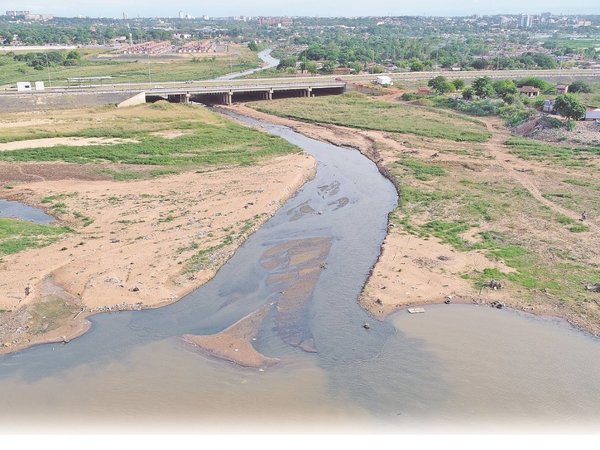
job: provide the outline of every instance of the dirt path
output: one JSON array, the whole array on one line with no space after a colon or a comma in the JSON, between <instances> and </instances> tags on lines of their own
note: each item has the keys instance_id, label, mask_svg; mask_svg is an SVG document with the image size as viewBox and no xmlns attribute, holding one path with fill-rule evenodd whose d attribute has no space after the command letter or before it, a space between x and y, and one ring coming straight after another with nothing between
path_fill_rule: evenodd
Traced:
<instances>
[{"instance_id":1,"label":"dirt path","mask_svg":"<svg viewBox=\"0 0 600 450\"><path fill-rule=\"evenodd\" d=\"M520 170L515 169L515 161L516 157L508 152L506 148L505 143L511 135L508 131L503 129L500 125L499 121L495 119L486 118L481 120L492 135L491 139L485 144L486 149L506 173L523 187L540 203L550 208L557 213L578 221L582 217L578 213L561 206L544 197L537 185L529 174L535 170L539 170L539 166L524 160L519 160L518 163ZM585 222L593 231L597 232L599 228L596 224L588 220Z\"/></svg>"}]
</instances>

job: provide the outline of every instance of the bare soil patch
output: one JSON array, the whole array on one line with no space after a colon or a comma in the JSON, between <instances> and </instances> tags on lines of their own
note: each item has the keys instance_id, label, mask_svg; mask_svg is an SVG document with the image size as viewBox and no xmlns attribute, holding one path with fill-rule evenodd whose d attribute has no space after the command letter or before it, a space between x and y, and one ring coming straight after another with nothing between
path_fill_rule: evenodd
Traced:
<instances>
[{"instance_id":1,"label":"bare soil patch","mask_svg":"<svg viewBox=\"0 0 600 450\"><path fill-rule=\"evenodd\" d=\"M50 279L84 309L72 326L62 334L68 339L85 329L84 317L90 313L161 306L174 301L209 280L242 242L274 213L315 171L315 160L304 154L292 154L271 159L253 166L207 170L201 173L191 172L138 181L122 182L103 180L76 180L36 181L19 184L6 191L10 196L45 208L75 230L56 243L46 247L3 256L0 262L0 310L11 311L0 313L0 342L7 344L2 351L10 351L34 343L30 321L35 307L55 294L47 294L43 287L46 280Z\"/></svg>"}]
</instances>

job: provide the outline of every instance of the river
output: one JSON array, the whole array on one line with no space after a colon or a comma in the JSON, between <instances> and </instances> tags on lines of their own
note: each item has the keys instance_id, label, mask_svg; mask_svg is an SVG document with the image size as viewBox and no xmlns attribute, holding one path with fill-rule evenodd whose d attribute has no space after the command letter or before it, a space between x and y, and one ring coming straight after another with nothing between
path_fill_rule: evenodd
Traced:
<instances>
[{"instance_id":1,"label":"river","mask_svg":"<svg viewBox=\"0 0 600 450\"><path fill-rule=\"evenodd\" d=\"M387 231L387 214L396 206L397 196L392 184L381 175L374 164L358 152L310 139L287 128L236 116L238 120L258 125L300 147L318 159L318 173L261 228L247 240L211 281L176 303L160 309L91 316L92 328L88 333L66 345L48 344L0 357L1 426L12 431L74 428L148 430L153 427L220 432L263 431L301 431L438 430L450 427L509 429L596 427L600 424L600 342L562 322L511 311L465 305L428 306L426 314L412 315L401 312L380 323L370 317L356 302ZM269 311L252 345L263 354L281 360L277 365L259 369L245 368L208 356L180 338L185 334L204 335L219 332L265 304ZM279 259L280 249L292 245L307 253L298 253L298 267L313 275L314 285L302 285L291 313L286 292L272 279L290 274L281 268L291 261ZM306 254L320 255L325 262L317 269L303 266ZM301 351L299 343L311 342L312 351Z\"/></svg>"},{"instance_id":2,"label":"river","mask_svg":"<svg viewBox=\"0 0 600 450\"><path fill-rule=\"evenodd\" d=\"M266 49L258 53L258 56L264 64L261 67L240 72L231 73L215 78L215 80L231 80L245 76L264 70L275 67L279 64L279 60L271 56L272 49Z\"/></svg>"}]
</instances>

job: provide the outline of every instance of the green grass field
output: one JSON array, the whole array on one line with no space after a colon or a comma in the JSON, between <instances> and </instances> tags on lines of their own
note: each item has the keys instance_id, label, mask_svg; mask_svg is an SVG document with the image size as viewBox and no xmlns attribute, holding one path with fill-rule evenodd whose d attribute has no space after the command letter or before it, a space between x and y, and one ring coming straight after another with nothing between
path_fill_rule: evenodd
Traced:
<instances>
[{"instance_id":1,"label":"green grass field","mask_svg":"<svg viewBox=\"0 0 600 450\"><path fill-rule=\"evenodd\" d=\"M282 139L230 121L204 108L161 102L122 110L106 107L81 113L64 125L53 125L30 128L15 128L1 140L5 142L27 139L51 137L105 137L133 139L137 142L126 142L108 145L72 146L61 145L49 148L34 148L0 152L0 160L16 162L38 161L42 162L60 161L74 163L100 163L107 162L126 165L166 166L159 169L155 168L147 176L157 176L173 173L174 168L188 168L205 166L251 164L269 156L294 152L298 149ZM138 179L147 175L129 171L124 167L109 173L117 180ZM54 112L56 119L63 122L76 112ZM160 136L160 131L181 133L174 137Z\"/></svg>"},{"instance_id":2,"label":"green grass field","mask_svg":"<svg viewBox=\"0 0 600 450\"><path fill-rule=\"evenodd\" d=\"M379 130L388 132L412 134L426 137L446 139L459 142L485 142L490 136L484 125L477 120L451 112L372 99L366 95L357 93L349 93L339 96L285 99L249 104L256 109L271 114L311 122L325 123L369 130Z\"/></svg>"},{"instance_id":3,"label":"green grass field","mask_svg":"<svg viewBox=\"0 0 600 450\"><path fill-rule=\"evenodd\" d=\"M530 139L514 136L507 140L506 144L510 147L512 153L525 160L532 160L548 162L565 166L585 166L589 164L591 155L600 155L600 147L564 147L551 144Z\"/></svg>"},{"instance_id":4,"label":"green grass field","mask_svg":"<svg viewBox=\"0 0 600 450\"><path fill-rule=\"evenodd\" d=\"M60 238L60 236L71 231L68 227L59 227L48 225L41 225L19 220L7 218L0 218L0 256L16 253L29 248L39 248L51 244Z\"/></svg>"},{"instance_id":5,"label":"green grass field","mask_svg":"<svg viewBox=\"0 0 600 450\"><path fill-rule=\"evenodd\" d=\"M142 54L137 58L120 58L116 55L108 57L98 57L100 53L107 56L106 51L101 52L97 50L79 50L83 56L79 66L51 66L49 73L47 69L37 70L23 62L13 60L10 56L0 53L0 86L14 84L18 81L43 81L48 85L50 77L52 85L68 85L67 78L81 77L112 76L114 80L104 80L103 83L115 83L159 81L178 81L210 79L228 73L259 67L260 60L255 54L245 47L235 47L229 55L205 56L199 56L197 62L193 62L191 58L183 57L166 58L162 57L148 58Z\"/></svg>"}]
</instances>

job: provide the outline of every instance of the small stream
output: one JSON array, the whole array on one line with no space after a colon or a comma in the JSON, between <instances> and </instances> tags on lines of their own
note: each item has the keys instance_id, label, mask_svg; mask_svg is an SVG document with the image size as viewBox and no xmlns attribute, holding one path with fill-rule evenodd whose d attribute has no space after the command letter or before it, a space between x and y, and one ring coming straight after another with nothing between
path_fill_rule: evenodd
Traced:
<instances>
[{"instance_id":1,"label":"small stream","mask_svg":"<svg viewBox=\"0 0 600 450\"><path fill-rule=\"evenodd\" d=\"M600 425L600 342L560 322L504 310L464 305L443 305L427 308L427 314L411 315L401 312L381 323L371 318L356 301L387 232L387 216L397 203L395 188L378 171L374 164L358 152L314 140L281 126L260 122L227 112L237 120L256 125L299 146L318 160L317 174L262 227L246 241L211 281L176 303L160 309L95 315L90 332L66 345L43 345L0 358L0 419L13 430L25 429L31 423L89 425L137 424L143 428L155 423L233 432L261 429L271 431L348 427L355 431L390 426L395 430L417 427L507 423L511 426L589 424ZM204 355L179 338L185 334L205 335L219 332L257 309L281 301L281 294L269 281L275 270L266 266L264 255L282 245L300 240L328 243L325 266L302 308L282 321L274 307L265 319L253 344L260 353L281 359L280 364L260 370L244 368ZM293 342L296 336L313 341L315 353L303 351ZM362 326L367 320L372 326L367 331Z\"/></svg>"}]
</instances>

